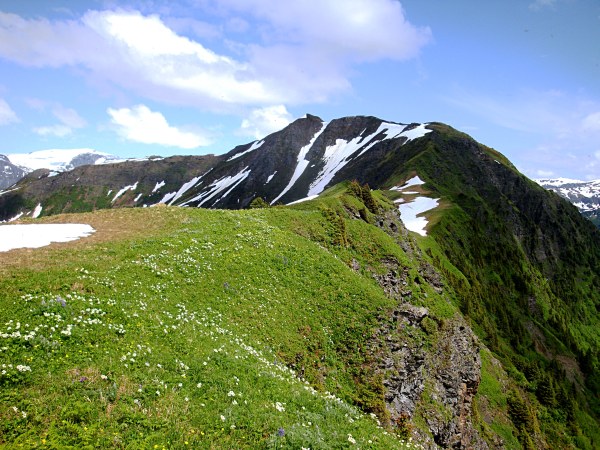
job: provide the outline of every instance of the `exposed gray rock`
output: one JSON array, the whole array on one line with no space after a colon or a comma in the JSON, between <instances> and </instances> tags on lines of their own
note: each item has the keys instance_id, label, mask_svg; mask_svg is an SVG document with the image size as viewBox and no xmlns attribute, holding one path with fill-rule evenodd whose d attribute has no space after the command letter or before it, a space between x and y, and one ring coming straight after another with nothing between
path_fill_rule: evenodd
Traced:
<instances>
[{"instance_id":1,"label":"exposed gray rock","mask_svg":"<svg viewBox=\"0 0 600 450\"><path fill-rule=\"evenodd\" d=\"M429 376L428 382L431 389L430 397L444 407L432 408L424 406L425 412L424 416L433 435L435 443L443 448L468 449L472 448L487 449L488 445L480 437L474 428L471 420L473 399L476 393L480 382L481 360L479 354L479 343L472 331L462 320L456 319L442 327L441 334L434 352L428 354L426 366Z\"/></svg>"},{"instance_id":2,"label":"exposed gray rock","mask_svg":"<svg viewBox=\"0 0 600 450\"><path fill-rule=\"evenodd\" d=\"M480 382L481 360L479 354L480 347L477 338L460 316L439 323L431 319L427 307L411 305L412 292L408 287L409 281L419 284L428 283L438 295L442 293L444 284L439 273L423 259L420 252L405 233L402 224L393 226L399 222L398 214L389 210L384 216L378 218L377 225L397 240L410 256L420 261L418 276L413 280L408 280L408 272L397 260L390 258L382 261L388 272L374 277L388 296L399 301L398 306L381 320L381 326L374 339L375 352L380 355L378 370L382 373L386 404L392 426L404 427L403 432L411 432L428 449L448 448L459 449L489 449L488 445L479 435L472 424L472 403ZM420 430L415 427L405 426L416 413L425 419L428 430Z\"/></svg>"},{"instance_id":3,"label":"exposed gray rock","mask_svg":"<svg viewBox=\"0 0 600 450\"><path fill-rule=\"evenodd\" d=\"M5 155L0 155L0 190L11 186L21 179L26 173L23 169L11 163L9 159Z\"/></svg>"}]
</instances>

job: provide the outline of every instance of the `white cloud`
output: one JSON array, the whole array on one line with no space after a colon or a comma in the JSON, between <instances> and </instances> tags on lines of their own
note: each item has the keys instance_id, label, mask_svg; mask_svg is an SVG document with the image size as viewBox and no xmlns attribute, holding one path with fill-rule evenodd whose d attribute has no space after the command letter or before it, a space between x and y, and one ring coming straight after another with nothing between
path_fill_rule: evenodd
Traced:
<instances>
[{"instance_id":1,"label":"white cloud","mask_svg":"<svg viewBox=\"0 0 600 450\"><path fill-rule=\"evenodd\" d=\"M343 6L336 0L310 0L290 2L274 2L270 0L219 0L219 5L224 5L263 20L280 42L310 47L317 52L331 57L349 59L355 61L370 61L383 58L403 60L416 56L421 48L431 40L431 32L429 28L417 28L406 20L401 4L395 0L345 0Z\"/></svg>"},{"instance_id":2,"label":"white cloud","mask_svg":"<svg viewBox=\"0 0 600 450\"><path fill-rule=\"evenodd\" d=\"M222 0L212 7L223 11L220 32L232 34L221 38L236 57L219 54L200 42L177 33L168 24L180 30L203 25L129 11L88 11L78 20L26 19L14 14L0 13L0 56L25 66L42 67L60 67L67 66L83 68L81 72L100 84L108 82L153 100L217 110L235 110L237 105L257 107L276 104L305 103L323 101L351 86L348 76L350 66L382 59L404 60L413 57L432 39L429 28L417 28L407 21L401 6L396 0L347 0L342 6L336 0L307 0L300 2L277 2L262 0ZM210 43L209 34L218 32L202 26L196 37ZM247 34L259 38L248 44ZM208 9L210 0L199 3ZM251 33L238 33L247 28Z\"/></svg>"},{"instance_id":3,"label":"white cloud","mask_svg":"<svg viewBox=\"0 0 600 450\"><path fill-rule=\"evenodd\" d=\"M583 130L590 131L596 131L600 132L600 111L594 112L589 114L583 118L582 122L582 126Z\"/></svg>"},{"instance_id":4,"label":"white cloud","mask_svg":"<svg viewBox=\"0 0 600 450\"><path fill-rule=\"evenodd\" d=\"M253 110L248 117L243 120L240 128L241 134L251 136L258 140L272 133L280 130L286 126L292 121L292 117L284 105L277 105Z\"/></svg>"},{"instance_id":5,"label":"white cloud","mask_svg":"<svg viewBox=\"0 0 600 450\"><path fill-rule=\"evenodd\" d=\"M16 114L8 104L6 101L0 98L0 126L9 124L19 122L19 120Z\"/></svg>"},{"instance_id":6,"label":"white cloud","mask_svg":"<svg viewBox=\"0 0 600 450\"><path fill-rule=\"evenodd\" d=\"M86 127L87 123L75 110L70 108L66 108L61 105L56 105L53 109L52 113L62 124L72 129L76 129Z\"/></svg>"},{"instance_id":7,"label":"white cloud","mask_svg":"<svg viewBox=\"0 0 600 450\"><path fill-rule=\"evenodd\" d=\"M49 136L64 137L72 134L73 130L69 127L65 125L57 124L57 125L37 127L32 129L34 132L42 136Z\"/></svg>"},{"instance_id":8,"label":"white cloud","mask_svg":"<svg viewBox=\"0 0 600 450\"><path fill-rule=\"evenodd\" d=\"M64 137L73 134L73 130L85 127L88 123L73 109L65 107L57 103L52 108L52 113L55 118L59 120L59 124L37 127L33 128L33 132L42 136L47 136ZM37 99L28 99L28 103L32 108L44 111L48 105L47 103Z\"/></svg>"},{"instance_id":9,"label":"white cloud","mask_svg":"<svg viewBox=\"0 0 600 450\"><path fill-rule=\"evenodd\" d=\"M107 112L111 116L111 121L116 128L118 134L125 139L146 144L154 144L173 147L177 147L185 149L192 149L210 144L210 140L206 137L196 132L184 131L170 125L161 113L152 111L146 105L137 105L132 108L124 108L118 109L108 108Z\"/></svg>"}]
</instances>

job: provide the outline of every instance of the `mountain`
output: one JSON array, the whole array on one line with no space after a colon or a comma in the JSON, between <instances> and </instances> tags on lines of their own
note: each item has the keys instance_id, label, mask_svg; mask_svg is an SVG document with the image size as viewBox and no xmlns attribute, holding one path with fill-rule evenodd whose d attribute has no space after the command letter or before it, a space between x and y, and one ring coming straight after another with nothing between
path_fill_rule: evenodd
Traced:
<instances>
[{"instance_id":1,"label":"mountain","mask_svg":"<svg viewBox=\"0 0 600 450\"><path fill-rule=\"evenodd\" d=\"M229 245L212 252L212 234L200 225L203 219L181 218L185 221L197 221L198 242L218 259L229 261L243 274L250 261L237 265L236 252L257 226L265 238L282 228L316 244L377 285L395 304L376 313L372 311L339 328L353 330L365 321L373 326L344 341L345 332L303 350L282 351L286 365L324 386L330 373L335 387L363 411L371 412L394 429L413 435L434 448L597 448L600 407L600 231L564 199L523 176L503 155L442 123L402 124L369 117L347 117L326 122L309 115L264 139L236 147L227 154L84 166L52 176L47 170L31 173L10 190L0 194L0 221L24 214L39 216L126 206L163 205L235 209L262 207L264 212L221 213ZM273 252L260 255L269 264L263 278L288 265L292 256L275 246ZM315 276L310 268L301 267L286 282ZM294 322L295 329L309 341L314 331ZM170 277L173 269L165 261L160 273ZM230 278L224 278L220 286L231 288ZM152 208L176 213L180 208ZM340 287L339 299L350 295ZM345 303L340 315L353 308ZM339 357L345 363L333 369ZM268 207L299 202L289 207ZM326 276L319 284L329 287ZM146 262L154 267L154 256ZM290 298L304 298L296 292Z\"/></svg>"},{"instance_id":2,"label":"mountain","mask_svg":"<svg viewBox=\"0 0 600 450\"><path fill-rule=\"evenodd\" d=\"M25 154L19 153L15 153L7 155L10 160L15 164L23 168L28 172L40 169L47 169L56 172L61 172L70 170L81 165L94 164L101 164L108 161L117 159L114 156L91 149L57 149L36 151Z\"/></svg>"},{"instance_id":3,"label":"mountain","mask_svg":"<svg viewBox=\"0 0 600 450\"><path fill-rule=\"evenodd\" d=\"M539 184L545 188L553 191L567 199L577 207L583 215L600 227L600 180L588 181L583 181L560 178L558 179L544 179L536 180Z\"/></svg>"},{"instance_id":4,"label":"mountain","mask_svg":"<svg viewBox=\"0 0 600 450\"><path fill-rule=\"evenodd\" d=\"M362 169L377 163L385 153L399 148L404 144L429 132L424 125L414 124L408 125L388 122L372 117L354 117L334 120L328 123L308 114L305 119L297 120L286 128L261 140L237 147L225 155L215 156L177 157L148 161L133 161L116 164L79 167L56 176L50 171L35 173L23 180L15 191L0 196L0 220L7 220L27 211L30 215L38 203L42 206L42 214L94 209L112 206L138 206L165 203L172 205L235 208L246 208L254 198L261 197L272 203L289 202L320 193L328 186L342 180L355 178L365 181L372 175L364 175Z\"/></svg>"},{"instance_id":5,"label":"mountain","mask_svg":"<svg viewBox=\"0 0 600 450\"><path fill-rule=\"evenodd\" d=\"M4 155L0 155L0 190L4 189L14 184L23 177L27 173L24 169L14 164Z\"/></svg>"}]
</instances>

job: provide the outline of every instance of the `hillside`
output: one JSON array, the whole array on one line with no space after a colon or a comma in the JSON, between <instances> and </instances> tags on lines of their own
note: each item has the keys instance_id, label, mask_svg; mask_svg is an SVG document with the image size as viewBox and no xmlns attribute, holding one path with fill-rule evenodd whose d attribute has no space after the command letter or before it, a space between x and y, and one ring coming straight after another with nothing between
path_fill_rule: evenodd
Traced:
<instances>
[{"instance_id":1,"label":"hillside","mask_svg":"<svg viewBox=\"0 0 600 450\"><path fill-rule=\"evenodd\" d=\"M299 404L288 397L285 405L262 390L261 404L274 404L295 416L279 428L265 415L243 429L260 429L252 438L240 431L210 435L224 447L339 447L376 432L358 445L382 449L403 443L375 439L411 436L426 448L596 448L599 442L600 388L598 352L600 345L600 232L569 203L523 176L500 153L441 123L402 125L370 117L345 118L326 123L312 115L261 141L238 147L225 156L188 157L83 167L51 177L41 171L30 175L11 191L0 195L0 211L8 218L35 209L44 221L64 220L89 222L100 232L76 244L62 244L66 250L15 251L2 255L7 306L27 294L61 312L55 296L94 295L98 304L117 302L111 321L124 326L136 317L152 344L190 368L191 354L206 352L202 344L192 348L190 335L178 334L175 341L162 341L180 311L215 311L234 336L296 374L319 392L329 392L363 413L375 415L388 434L361 419L360 429L343 428L341 435L322 409L311 410L323 420L317 434L291 435ZM124 371L114 354L99 359L107 368L91 367L104 375L110 370L143 385L149 380L136 356L134 372ZM186 206L261 207L256 209L233 211L192 208L113 208L158 203ZM100 383L99 403L74 424L100 420L102 429L118 433L99 412L104 392ZM128 340L114 347L107 330L90 342L91 362L97 359L96 347L127 348ZM50 423L60 423L59 395L43 429L50 436ZM36 323L29 306L24 306L12 323ZM80 351L62 337L51 340L71 357ZM43 215L99 208L114 209L72 216ZM52 351L52 346L26 350L15 347L9 353L34 358L27 351ZM143 436L150 432L138 420L122 419ZM160 435L184 436L175 421ZM70 360L64 360L49 373L65 374ZM11 394L22 400L20 374ZM50 271L39 271L52 258L57 261ZM32 396L42 381L39 377L30 383ZM194 418L207 429L215 428L199 415ZM309 199L285 208L267 206ZM85 358L77 361L80 374L89 364ZM97 431L92 439L105 444L106 436ZM208 397L223 402L216 386ZM142 407L157 417L167 413ZM150 316L137 310L142 301ZM152 371L153 393L159 379ZM4 315L16 311L3 306Z\"/></svg>"},{"instance_id":2,"label":"hillside","mask_svg":"<svg viewBox=\"0 0 600 450\"><path fill-rule=\"evenodd\" d=\"M427 448L518 448L522 433L510 399L514 396L529 407L540 407L505 370L516 371L509 363L503 366L472 333L459 313L460 297L430 266L385 199L379 197L377 215L366 210L369 194L340 186L320 199L293 207L238 211L167 208L118 210L47 218L45 222L89 222L98 232L82 241L38 250L15 250L1 255L3 350L11 367L3 376L2 434L5 443L64 448L68 445L159 447L325 448L356 445L374 448L410 448L401 440L411 436ZM525 414L539 430L531 436L539 446L569 443L568 433L549 442L538 420ZM574 436L585 443L591 422L570 396L582 427Z\"/></svg>"}]
</instances>

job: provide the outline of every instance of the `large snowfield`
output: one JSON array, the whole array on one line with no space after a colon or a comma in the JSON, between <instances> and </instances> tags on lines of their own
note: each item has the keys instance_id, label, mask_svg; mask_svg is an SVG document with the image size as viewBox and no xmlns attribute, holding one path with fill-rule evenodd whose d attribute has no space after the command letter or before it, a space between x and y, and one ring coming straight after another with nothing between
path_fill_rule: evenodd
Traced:
<instances>
[{"instance_id":1,"label":"large snowfield","mask_svg":"<svg viewBox=\"0 0 600 450\"><path fill-rule=\"evenodd\" d=\"M49 245L54 242L66 242L76 240L90 235L96 231L90 225L84 224L18 224L14 225L0 225L0 252L3 252L19 248L37 248Z\"/></svg>"}]
</instances>

